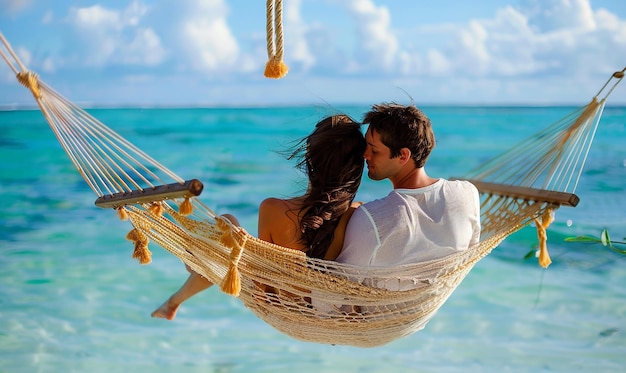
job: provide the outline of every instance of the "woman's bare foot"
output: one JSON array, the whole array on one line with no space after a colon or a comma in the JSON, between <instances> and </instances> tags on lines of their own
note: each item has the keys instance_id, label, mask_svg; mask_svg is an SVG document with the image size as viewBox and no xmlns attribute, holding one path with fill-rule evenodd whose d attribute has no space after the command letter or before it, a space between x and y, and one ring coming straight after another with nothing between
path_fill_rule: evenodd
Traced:
<instances>
[{"instance_id":1,"label":"woman's bare foot","mask_svg":"<svg viewBox=\"0 0 626 373\"><path fill-rule=\"evenodd\" d=\"M212 283L204 277L198 274L187 267L190 271L190 274L185 283L181 287L181 288L174 293L158 308L151 314L152 317L173 320L176 316L176 314L181 304L194 295L212 286Z\"/></svg>"},{"instance_id":2,"label":"woman's bare foot","mask_svg":"<svg viewBox=\"0 0 626 373\"><path fill-rule=\"evenodd\" d=\"M173 320L175 317L178 309L180 305L173 302L171 297L162 304L162 305L153 312L152 312L151 316L155 318L161 318L169 320Z\"/></svg>"}]
</instances>

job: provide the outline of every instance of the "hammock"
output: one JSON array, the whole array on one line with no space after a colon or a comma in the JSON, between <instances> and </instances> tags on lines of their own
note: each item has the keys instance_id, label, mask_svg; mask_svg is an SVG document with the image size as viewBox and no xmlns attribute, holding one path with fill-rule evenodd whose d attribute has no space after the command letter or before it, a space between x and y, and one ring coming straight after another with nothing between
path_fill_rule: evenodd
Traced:
<instances>
[{"instance_id":1,"label":"hammock","mask_svg":"<svg viewBox=\"0 0 626 373\"><path fill-rule=\"evenodd\" d=\"M155 243L173 254L198 273L220 286L224 292L238 297L245 306L274 328L294 338L304 341L365 347L380 346L420 330L431 319L477 262L489 253L510 234L533 222L537 227L540 246L540 264L546 268L550 263L546 247L546 229L552 220L553 212L562 205L575 206L579 199L574 193L607 98L624 76L624 70L614 73L591 102L499 157L465 176L480 189L482 230L480 243L465 251L437 260L394 268L366 268L309 258L302 252L282 247L260 240L216 214L197 197L202 191L201 181L182 179L38 79L37 75L24 67L0 33L6 51L1 54L21 83L31 91L40 109L63 148L97 198L96 206L115 209L122 219L129 219L133 227L126 237L135 243L133 255L144 265L152 259L147 243ZM391 291L389 284L395 284L408 290Z\"/></svg>"}]
</instances>

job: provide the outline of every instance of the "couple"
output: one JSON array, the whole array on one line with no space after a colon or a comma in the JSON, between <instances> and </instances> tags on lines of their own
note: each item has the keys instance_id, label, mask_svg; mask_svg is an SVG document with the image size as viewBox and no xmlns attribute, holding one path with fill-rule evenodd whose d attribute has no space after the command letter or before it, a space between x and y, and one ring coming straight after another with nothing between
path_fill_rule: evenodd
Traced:
<instances>
[{"instance_id":1,"label":"couple","mask_svg":"<svg viewBox=\"0 0 626 373\"><path fill-rule=\"evenodd\" d=\"M299 158L298 166L305 170L309 179L308 191L302 196L288 199L268 198L259 207L258 238L280 245L304 251L307 256L361 266L390 267L436 259L465 249L479 242L480 228L479 198L477 189L468 181L451 181L429 177L424 170L425 163L435 144L435 139L429 118L414 105L405 106L392 103L376 105L364 116L363 122L369 125L364 138L361 125L345 115L334 115L319 122L312 133L301 141L298 148L289 158ZM180 305L187 299L213 284L197 273L190 271L190 275L182 287L152 313L153 317L173 319ZM394 189L388 196L362 205L353 201L359 187L364 166L363 158L367 162L368 176L373 180L390 179ZM226 215L233 223L238 224L233 216Z\"/></svg>"}]
</instances>

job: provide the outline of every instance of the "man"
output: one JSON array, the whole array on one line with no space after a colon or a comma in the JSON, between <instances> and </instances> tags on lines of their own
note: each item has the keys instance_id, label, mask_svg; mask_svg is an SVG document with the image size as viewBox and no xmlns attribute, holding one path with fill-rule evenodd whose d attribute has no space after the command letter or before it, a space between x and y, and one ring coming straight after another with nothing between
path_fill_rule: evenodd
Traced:
<instances>
[{"instance_id":1,"label":"man","mask_svg":"<svg viewBox=\"0 0 626 373\"><path fill-rule=\"evenodd\" d=\"M453 181L429 177L424 168L427 159L435 145L435 139L429 118L414 105L404 106L392 103L376 105L364 116L364 122L369 124L366 134L367 146L364 155L367 164L368 176L373 180L390 179L394 189L388 196L362 205L355 211L348 224L343 248L336 261L362 266L379 267L391 267L441 258L467 248L479 242L480 230L480 212L478 190L468 181ZM393 284L381 283L372 285L391 289L406 289L412 286L410 281Z\"/></svg>"}]
</instances>

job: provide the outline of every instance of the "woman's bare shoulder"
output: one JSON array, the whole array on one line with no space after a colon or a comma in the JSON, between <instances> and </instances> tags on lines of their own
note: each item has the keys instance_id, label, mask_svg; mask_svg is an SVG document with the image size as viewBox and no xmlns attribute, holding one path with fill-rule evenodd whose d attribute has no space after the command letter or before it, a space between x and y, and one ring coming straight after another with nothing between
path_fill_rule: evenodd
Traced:
<instances>
[{"instance_id":1,"label":"woman's bare shoulder","mask_svg":"<svg viewBox=\"0 0 626 373\"><path fill-rule=\"evenodd\" d=\"M275 198L267 198L260 203L259 210L259 219L267 219L272 221L274 226L279 226L288 222L293 225L298 219L298 203L292 199L285 199Z\"/></svg>"},{"instance_id":2,"label":"woman's bare shoulder","mask_svg":"<svg viewBox=\"0 0 626 373\"><path fill-rule=\"evenodd\" d=\"M302 245L298 242L300 236L298 228L298 222L296 208L294 201L289 199L271 198L267 198L260 203L259 212L259 220L258 224L259 232L259 238L283 246L301 250L303 249Z\"/></svg>"},{"instance_id":3,"label":"woman's bare shoulder","mask_svg":"<svg viewBox=\"0 0 626 373\"><path fill-rule=\"evenodd\" d=\"M266 208L275 208L281 206L279 205L284 205L285 201L285 200L277 198L271 197L265 199L261 202L260 207L261 208L265 207Z\"/></svg>"},{"instance_id":4,"label":"woman's bare shoulder","mask_svg":"<svg viewBox=\"0 0 626 373\"><path fill-rule=\"evenodd\" d=\"M290 200L283 199L271 197L263 200L259 207L259 213L263 213L278 214L285 215L285 213L293 208L292 203L290 203Z\"/></svg>"}]
</instances>

